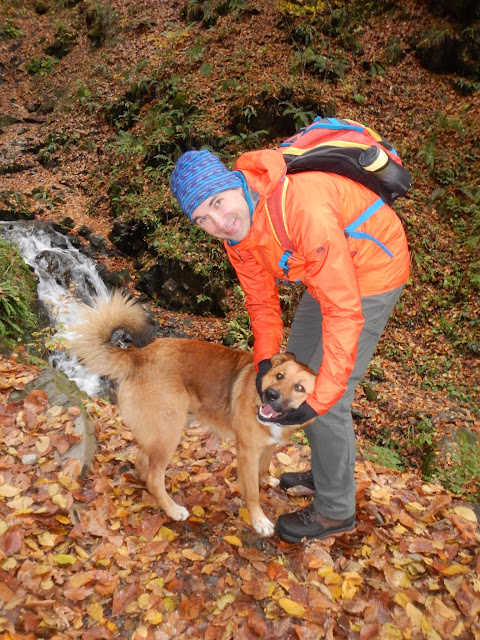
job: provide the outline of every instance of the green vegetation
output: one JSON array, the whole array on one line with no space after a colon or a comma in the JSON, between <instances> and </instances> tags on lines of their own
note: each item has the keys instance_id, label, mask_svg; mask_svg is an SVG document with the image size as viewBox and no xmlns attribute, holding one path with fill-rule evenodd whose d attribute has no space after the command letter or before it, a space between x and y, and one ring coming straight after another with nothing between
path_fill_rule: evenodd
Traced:
<instances>
[{"instance_id":1,"label":"green vegetation","mask_svg":"<svg viewBox=\"0 0 480 640\"><path fill-rule=\"evenodd\" d=\"M72 26L64 22L60 22L57 27L53 42L46 47L45 52L47 55L52 56L57 59L60 59L67 55L72 50L77 36L75 31Z\"/></svg>"},{"instance_id":2,"label":"green vegetation","mask_svg":"<svg viewBox=\"0 0 480 640\"><path fill-rule=\"evenodd\" d=\"M23 193L11 190L0 191L0 204L1 208L21 219L29 219L33 218L33 214L32 205L28 196Z\"/></svg>"},{"instance_id":3,"label":"green vegetation","mask_svg":"<svg viewBox=\"0 0 480 640\"><path fill-rule=\"evenodd\" d=\"M40 148L37 154L37 159L43 166L52 166L56 163L54 156L55 152L62 149L64 150L69 149L67 148L78 141L78 133L71 137L67 134L58 132L50 132L40 146Z\"/></svg>"},{"instance_id":4,"label":"green vegetation","mask_svg":"<svg viewBox=\"0 0 480 640\"><path fill-rule=\"evenodd\" d=\"M54 57L48 55L43 58L32 56L29 62L25 64L25 67L28 72L33 75L35 74L44 75L48 73L54 73L55 69L55 65L58 63L58 59Z\"/></svg>"},{"instance_id":5,"label":"green vegetation","mask_svg":"<svg viewBox=\"0 0 480 640\"><path fill-rule=\"evenodd\" d=\"M367 441L364 441L361 453L364 458L378 465L389 468L401 471L405 470L405 462L401 454L401 452L395 449L384 446L373 444Z\"/></svg>"},{"instance_id":6,"label":"green vegetation","mask_svg":"<svg viewBox=\"0 0 480 640\"><path fill-rule=\"evenodd\" d=\"M16 26L14 19L12 17L8 17L5 21L4 25L0 29L0 40L7 37L12 39L20 37L25 35L24 31L20 28Z\"/></svg>"},{"instance_id":7,"label":"green vegetation","mask_svg":"<svg viewBox=\"0 0 480 640\"><path fill-rule=\"evenodd\" d=\"M433 482L437 482L456 495L462 496L469 501L478 503L480 499L480 449L478 439L472 432L460 429L452 436L448 436L448 451L433 451L426 457L423 470L425 479Z\"/></svg>"},{"instance_id":8,"label":"green vegetation","mask_svg":"<svg viewBox=\"0 0 480 640\"><path fill-rule=\"evenodd\" d=\"M0 347L2 351L12 349L15 345L27 343L37 326L37 317L35 312L36 302L36 283L35 279L17 251L11 245L0 238Z\"/></svg>"},{"instance_id":9,"label":"green vegetation","mask_svg":"<svg viewBox=\"0 0 480 640\"><path fill-rule=\"evenodd\" d=\"M111 4L107 2L102 2L102 0L86 0L84 7L84 14L88 37L95 47L99 47L107 40L113 36L116 30L119 17L118 12L112 8Z\"/></svg>"}]
</instances>

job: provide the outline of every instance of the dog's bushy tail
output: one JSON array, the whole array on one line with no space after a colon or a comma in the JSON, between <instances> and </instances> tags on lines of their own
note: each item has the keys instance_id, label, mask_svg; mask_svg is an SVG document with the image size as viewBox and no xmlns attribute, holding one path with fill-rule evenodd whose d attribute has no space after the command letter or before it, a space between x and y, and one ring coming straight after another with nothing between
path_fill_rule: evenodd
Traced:
<instances>
[{"instance_id":1,"label":"dog's bushy tail","mask_svg":"<svg viewBox=\"0 0 480 640\"><path fill-rule=\"evenodd\" d=\"M86 367L98 374L119 380L128 376L133 369L133 356L134 348L125 349L111 344L112 334L119 328L128 334L135 347L147 345L152 339L152 326L147 315L135 299L119 291L115 291L108 297L97 298L94 307L79 305L79 322L71 327L71 336L69 340L69 347Z\"/></svg>"}]
</instances>

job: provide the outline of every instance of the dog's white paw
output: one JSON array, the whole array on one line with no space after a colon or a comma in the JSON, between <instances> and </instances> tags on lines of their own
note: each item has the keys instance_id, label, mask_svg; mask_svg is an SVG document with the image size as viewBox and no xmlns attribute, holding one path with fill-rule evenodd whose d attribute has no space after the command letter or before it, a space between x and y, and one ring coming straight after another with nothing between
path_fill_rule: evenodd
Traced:
<instances>
[{"instance_id":1,"label":"dog's white paw","mask_svg":"<svg viewBox=\"0 0 480 640\"><path fill-rule=\"evenodd\" d=\"M189 511L185 508L179 505L176 505L176 506L169 510L168 514L167 515L172 519L176 521L185 521L190 515Z\"/></svg>"},{"instance_id":2,"label":"dog's white paw","mask_svg":"<svg viewBox=\"0 0 480 640\"><path fill-rule=\"evenodd\" d=\"M252 518L252 525L255 531L260 535L264 537L271 537L274 533L274 524L263 514L261 518L258 518L254 520Z\"/></svg>"},{"instance_id":3,"label":"dog's white paw","mask_svg":"<svg viewBox=\"0 0 480 640\"><path fill-rule=\"evenodd\" d=\"M280 485L280 481L279 479L269 475L266 484L268 486L274 488Z\"/></svg>"}]
</instances>

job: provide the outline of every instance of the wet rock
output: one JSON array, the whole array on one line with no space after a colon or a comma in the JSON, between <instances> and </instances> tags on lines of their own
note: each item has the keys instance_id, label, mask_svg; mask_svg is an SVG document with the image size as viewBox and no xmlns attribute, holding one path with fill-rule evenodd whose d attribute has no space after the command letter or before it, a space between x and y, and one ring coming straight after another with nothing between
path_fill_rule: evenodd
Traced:
<instances>
[{"instance_id":1,"label":"wet rock","mask_svg":"<svg viewBox=\"0 0 480 640\"><path fill-rule=\"evenodd\" d=\"M365 394L369 401L377 401L378 399L378 395L374 388L373 389L373 385L368 382L364 379L361 382L362 387L365 393Z\"/></svg>"},{"instance_id":2,"label":"wet rock","mask_svg":"<svg viewBox=\"0 0 480 640\"><path fill-rule=\"evenodd\" d=\"M105 238L103 236L96 234L91 234L89 238L90 243L97 253L102 254L102 255L107 253L107 247Z\"/></svg>"},{"instance_id":3,"label":"wet rock","mask_svg":"<svg viewBox=\"0 0 480 640\"><path fill-rule=\"evenodd\" d=\"M12 222L22 220L33 220L35 216L35 212L30 208L31 206L27 199L24 196L24 194L12 192L4 192L0 194L0 220L3 221Z\"/></svg>"},{"instance_id":4,"label":"wet rock","mask_svg":"<svg viewBox=\"0 0 480 640\"><path fill-rule=\"evenodd\" d=\"M189 264L160 261L140 273L140 277L136 285L136 289L156 300L163 306L175 310L184 310L196 313L212 313L223 316L225 311L223 304L224 291L212 290L211 283L201 275L193 272Z\"/></svg>"},{"instance_id":5,"label":"wet rock","mask_svg":"<svg viewBox=\"0 0 480 640\"><path fill-rule=\"evenodd\" d=\"M14 116L7 114L0 114L0 127L3 127L22 122L22 120Z\"/></svg>"},{"instance_id":6,"label":"wet rock","mask_svg":"<svg viewBox=\"0 0 480 640\"><path fill-rule=\"evenodd\" d=\"M107 272L105 276L102 276L102 279L113 287L118 288L123 284L126 279L129 279L130 275L130 271L125 268L123 269L118 269L111 272Z\"/></svg>"},{"instance_id":7,"label":"wet rock","mask_svg":"<svg viewBox=\"0 0 480 640\"><path fill-rule=\"evenodd\" d=\"M71 241L72 246L79 250L83 250L84 245L83 243L78 236L74 235L70 235L69 237L70 243Z\"/></svg>"},{"instance_id":8,"label":"wet rock","mask_svg":"<svg viewBox=\"0 0 480 640\"><path fill-rule=\"evenodd\" d=\"M78 231L78 235L88 240L89 240L92 234L93 234L93 230L89 227L86 225L82 225Z\"/></svg>"},{"instance_id":9,"label":"wet rock","mask_svg":"<svg viewBox=\"0 0 480 640\"><path fill-rule=\"evenodd\" d=\"M61 225L67 229L72 230L75 226L75 222L71 217L67 216L60 221Z\"/></svg>"},{"instance_id":10,"label":"wet rock","mask_svg":"<svg viewBox=\"0 0 480 640\"><path fill-rule=\"evenodd\" d=\"M360 410L358 408L352 407L351 412L353 419L358 421L364 419L365 417L364 413Z\"/></svg>"},{"instance_id":11,"label":"wet rock","mask_svg":"<svg viewBox=\"0 0 480 640\"><path fill-rule=\"evenodd\" d=\"M30 162L25 162L13 160L0 165L0 175L6 175L16 173L20 173L34 168L34 165Z\"/></svg>"},{"instance_id":12,"label":"wet rock","mask_svg":"<svg viewBox=\"0 0 480 640\"><path fill-rule=\"evenodd\" d=\"M108 238L118 249L128 255L136 256L141 252L146 250L148 246L146 238L148 234L147 228L143 222L133 221L126 222L116 219L113 224L110 232Z\"/></svg>"},{"instance_id":13,"label":"wet rock","mask_svg":"<svg viewBox=\"0 0 480 640\"><path fill-rule=\"evenodd\" d=\"M379 367L374 366L370 366L369 370L368 371L368 377L373 380L381 381L385 381L386 377L385 371Z\"/></svg>"}]
</instances>

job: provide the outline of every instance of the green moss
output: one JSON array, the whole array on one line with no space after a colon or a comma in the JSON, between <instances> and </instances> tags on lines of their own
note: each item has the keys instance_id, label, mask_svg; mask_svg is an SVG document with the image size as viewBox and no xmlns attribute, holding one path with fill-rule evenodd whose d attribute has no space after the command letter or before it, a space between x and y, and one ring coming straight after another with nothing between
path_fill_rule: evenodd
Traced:
<instances>
[{"instance_id":1,"label":"green moss","mask_svg":"<svg viewBox=\"0 0 480 640\"><path fill-rule=\"evenodd\" d=\"M458 428L453 434L445 437L441 446L435 450L433 450L426 456L423 467L423 475L426 480L438 483L456 495L461 496L468 501L480 503L480 450L478 438L474 433L464 428Z\"/></svg>"},{"instance_id":2,"label":"green moss","mask_svg":"<svg viewBox=\"0 0 480 640\"><path fill-rule=\"evenodd\" d=\"M2 351L9 350L17 344L23 344L37 327L37 317L35 312L36 304L36 280L16 249L0 238L0 347Z\"/></svg>"}]
</instances>

